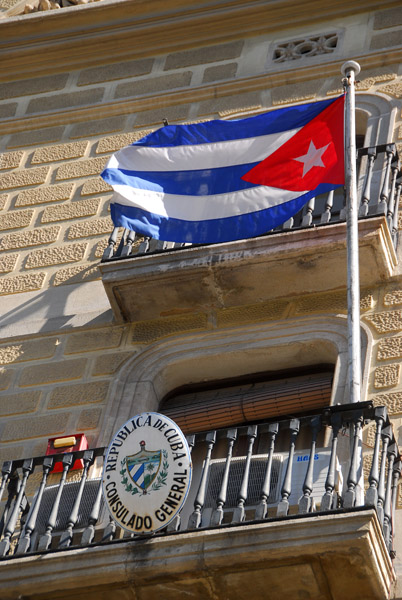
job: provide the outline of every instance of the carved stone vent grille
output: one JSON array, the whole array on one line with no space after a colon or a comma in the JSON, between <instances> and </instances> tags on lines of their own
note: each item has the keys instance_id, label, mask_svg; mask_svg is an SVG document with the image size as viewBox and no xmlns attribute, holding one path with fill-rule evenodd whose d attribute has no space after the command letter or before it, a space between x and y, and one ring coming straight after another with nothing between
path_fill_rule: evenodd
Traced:
<instances>
[{"instance_id":1,"label":"carved stone vent grille","mask_svg":"<svg viewBox=\"0 0 402 600\"><path fill-rule=\"evenodd\" d=\"M331 53L336 49L338 42L338 36L335 32L330 34L290 41L278 44L274 50L273 61L277 63L281 63L290 60L294 60L302 58Z\"/></svg>"}]
</instances>

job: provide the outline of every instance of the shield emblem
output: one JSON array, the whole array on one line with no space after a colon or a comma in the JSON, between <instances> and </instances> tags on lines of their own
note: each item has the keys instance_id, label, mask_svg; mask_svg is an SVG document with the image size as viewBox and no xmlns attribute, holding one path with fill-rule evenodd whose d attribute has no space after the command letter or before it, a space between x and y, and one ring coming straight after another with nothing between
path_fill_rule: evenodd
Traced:
<instances>
[{"instance_id":1,"label":"shield emblem","mask_svg":"<svg viewBox=\"0 0 402 600\"><path fill-rule=\"evenodd\" d=\"M141 449L138 453L126 457L126 466L130 477L135 484L137 486L142 490L144 494L147 493L147 489L154 481L158 473L161 463L161 458L162 454L161 450L151 451L147 451L145 448L145 442L140 442Z\"/></svg>"}]
</instances>

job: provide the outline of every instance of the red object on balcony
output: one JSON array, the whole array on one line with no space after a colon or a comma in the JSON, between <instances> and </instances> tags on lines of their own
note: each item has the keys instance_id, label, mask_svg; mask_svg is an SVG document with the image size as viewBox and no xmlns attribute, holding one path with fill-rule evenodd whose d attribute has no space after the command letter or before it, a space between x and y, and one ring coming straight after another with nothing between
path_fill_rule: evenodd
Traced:
<instances>
[{"instance_id":1,"label":"red object on balcony","mask_svg":"<svg viewBox=\"0 0 402 600\"><path fill-rule=\"evenodd\" d=\"M88 449L88 441L85 434L75 434L67 436L60 436L48 439L48 444L46 452L46 456L63 453L63 454ZM82 459L77 459L70 468L70 472L72 470L82 469L84 465ZM62 472L63 468L61 461L55 462L55 465L51 472Z\"/></svg>"}]
</instances>

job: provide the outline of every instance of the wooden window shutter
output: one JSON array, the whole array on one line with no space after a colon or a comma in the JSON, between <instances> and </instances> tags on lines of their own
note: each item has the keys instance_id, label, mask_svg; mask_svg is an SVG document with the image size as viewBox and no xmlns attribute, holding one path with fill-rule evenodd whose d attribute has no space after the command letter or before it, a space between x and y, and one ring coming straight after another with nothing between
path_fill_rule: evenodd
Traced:
<instances>
[{"instance_id":1,"label":"wooden window shutter","mask_svg":"<svg viewBox=\"0 0 402 600\"><path fill-rule=\"evenodd\" d=\"M185 433L190 433L226 427L243 423L252 422L308 412L312 412L316 409L330 405L333 373L323 372L308 375L220 388L211 390L173 395L161 405L160 412L174 420Z\"/></svg>"}]
</instances>

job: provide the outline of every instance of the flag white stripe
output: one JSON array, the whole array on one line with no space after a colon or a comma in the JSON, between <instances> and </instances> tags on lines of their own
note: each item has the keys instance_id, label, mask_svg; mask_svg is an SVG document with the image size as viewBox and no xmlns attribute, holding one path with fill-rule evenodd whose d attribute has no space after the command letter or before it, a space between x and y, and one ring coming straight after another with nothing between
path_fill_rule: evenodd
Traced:
<instances>
[{"instance_id":1,"label":"flag white stripe","mask_svg":"<svg viewBox=\"0 0 402 600\"><path fill-rule=\"evenodd\" d=\"M223 194L203 196L189 196L166 194L162 192L157 192L137 189L126 186L116 186L112 202L127 206L134 206L151 213L165 217L193 221L208 220L231 217L243 214L247 214L276 206L294 199L307 192L301 191L291 191L265 186L259 186L243 190Z\"/></svg>"},{"instance_id":2,"label":"flag white stripe","mask_svg":"<svg viewBox=\"0 0 402 600\"><path fill-rule=\"evenodd\" d=\"M295 129L273 134L237 140L224 141L194 145L163 147L129 146L114 154L109 161L106 168L117 168L129 171L178 171L200 169L208 169L259 162L274 152L300 130Z\"/></svg>"}]
</instances>

